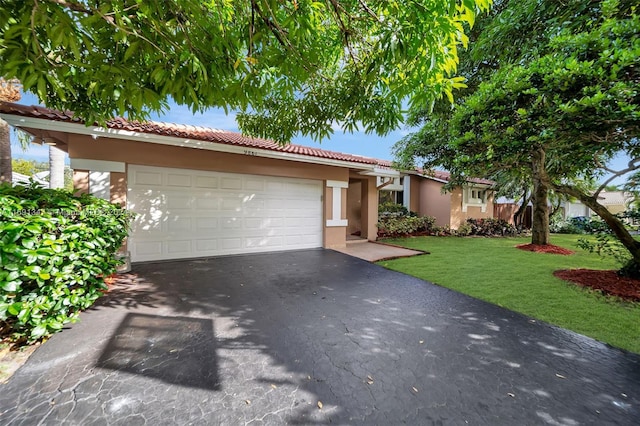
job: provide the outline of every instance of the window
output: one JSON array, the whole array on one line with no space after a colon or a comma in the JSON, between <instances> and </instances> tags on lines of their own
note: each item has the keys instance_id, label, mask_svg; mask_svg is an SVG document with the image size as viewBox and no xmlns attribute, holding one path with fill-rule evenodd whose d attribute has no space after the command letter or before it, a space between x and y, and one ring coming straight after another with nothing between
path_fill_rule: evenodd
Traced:
<instances>
[{"instance_id":1,"label":"window","mask_svg":"<svg viewBox=\"0 0 640 426\"><path fill-rule=\"evenodd\" d=\"M481 207L481 211L485 213L487 206L488 190L486 189L475 187L467 187L463 189L462 212L466 212L468 206L472 206Z\"/></svg>"},{"instance_id":2,"label":"window","mask_svg":"<svg viewBox=\"0 0 640 426\"><path fill-rule=\"evenodd\" d=\"M486 191L484 190L475 189L471 189L468 198L467 202L470 204L485 204L486 202Z\"/></svg>"}]
</instances>

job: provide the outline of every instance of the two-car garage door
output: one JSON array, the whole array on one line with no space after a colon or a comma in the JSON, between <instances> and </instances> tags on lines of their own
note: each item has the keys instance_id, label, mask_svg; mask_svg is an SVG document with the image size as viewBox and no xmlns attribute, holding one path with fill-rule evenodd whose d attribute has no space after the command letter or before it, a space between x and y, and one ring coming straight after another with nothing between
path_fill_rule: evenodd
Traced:
<instances>
[{"instance_id":1,"label":"two-car garage door","mask_svg":"<svg viewBox=\"0 0 640 426\"><path fill-rule=\"evenodd\" d=\"M133 261L157 260L322 247L322 181L252 175L129 165L127 207L136 214L128 242Z\"/></svg>"}]
</instances>

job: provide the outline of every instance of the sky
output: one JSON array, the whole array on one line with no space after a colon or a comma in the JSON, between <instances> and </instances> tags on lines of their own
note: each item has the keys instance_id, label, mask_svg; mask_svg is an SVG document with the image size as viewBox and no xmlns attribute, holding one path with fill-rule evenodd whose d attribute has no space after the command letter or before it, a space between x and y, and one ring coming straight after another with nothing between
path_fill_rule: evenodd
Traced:
<instances>
[{"instance_id":1,"label":"sky","mask_svg":"<svg viewBox=\"0 0 640 426\"><path fill-rule=\"evenodd\" d=\"M391 147L398 141L408 134L410 130L404 129L397 130L384 137L362 132L354 133L346 133L339 129L334 129L334 134L328 139L318 142L308 138L299 137L293 139L292 143L333 151L341 152L388 160L392 160ZM160 116L152 114L151 119L155 121L162 121L180 124L196 125L224 130L239 132L234 114L226 115L223 109L212 109L204 113L193 114L188 108L172 104L168 112ZM32 144L27 151L23 151L12 131L12 152L13 158L21 158L39 161L48 161L48 147ZM19 103L26 105L39 105L37 97L29 93L25 93Z\"/></svg>"}]
</instances>

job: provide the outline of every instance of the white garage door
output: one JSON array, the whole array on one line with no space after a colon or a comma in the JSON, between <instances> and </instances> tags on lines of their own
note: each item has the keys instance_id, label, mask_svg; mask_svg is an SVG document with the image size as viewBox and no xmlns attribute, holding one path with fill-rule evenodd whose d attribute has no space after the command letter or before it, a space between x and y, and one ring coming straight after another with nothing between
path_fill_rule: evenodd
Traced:
<instances>
[{"instance_id":1,"label":"white garage door","mask_svg":"<svg viewBox=\"0 0 640 426\"><path fill-rule=\"evenodd\" d=\"M322 247L322 181L238 174L130 165L128 169L128 208L137 214L127 243L134 261L163 260L220 255Z\"/></svg>"}]
</instances>

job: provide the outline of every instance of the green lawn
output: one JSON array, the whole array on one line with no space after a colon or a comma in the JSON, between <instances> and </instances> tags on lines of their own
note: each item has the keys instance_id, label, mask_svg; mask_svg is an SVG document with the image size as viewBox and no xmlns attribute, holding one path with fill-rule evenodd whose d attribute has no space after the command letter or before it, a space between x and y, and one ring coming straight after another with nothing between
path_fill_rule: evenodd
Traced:
<instances>
[{"instance_id":1,"label":"green lawn","mask_svg":"<svg viewBox=\"0 0 640 426\"><path fill-rule=\"evenodd\" d=\"M556 278L552 274L555 270L577 268L600 269L617 269L617 264L581 250L576 245L579 235L552 235L551 243L576 251L575 255L567 256L535 253L514 249L515 245L531 242L526 238L493 238L421 237L383 240L388 243L428 251L429 255L379 262L382 266L411 275L556 325L566 328L620 348L640 353L640 304L624 303L581 288Z\"/></svg>"}]
</instances>

